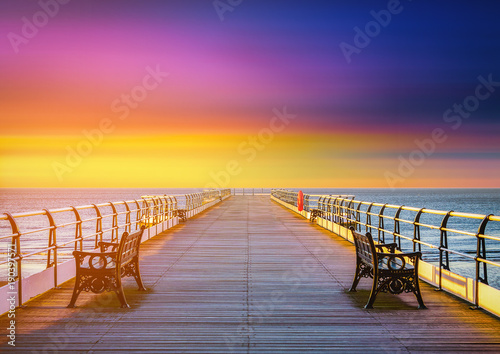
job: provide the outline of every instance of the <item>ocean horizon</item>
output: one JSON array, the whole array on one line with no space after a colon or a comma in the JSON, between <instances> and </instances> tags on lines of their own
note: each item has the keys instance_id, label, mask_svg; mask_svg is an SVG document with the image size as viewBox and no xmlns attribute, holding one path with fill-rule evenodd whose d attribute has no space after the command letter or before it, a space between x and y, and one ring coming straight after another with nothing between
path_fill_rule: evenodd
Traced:
<instances>
[{"instance_id":1,"label":"ocean horizon","mask_svg":"<svg viewBox=\"0 0 500 354\"><path fill-rule=\"evenodd\" d=\"M302 190L305 194L326 195L354 195L356 200L380 203L386 203L441 210L451 210L471 213L500 215L500 188L479 188L399 188L395 189L385 188L284 188L295 191ZM0 188L0 214L5 212L14 213L56 208L138 199L143 195L178 195L201 192L204 188L104 188ZM244 188L247 193L253 189L258 193L261 189L268 193L272 188ZM243 188L231 188L240 194Z\"/></svg>"}]
</instances>

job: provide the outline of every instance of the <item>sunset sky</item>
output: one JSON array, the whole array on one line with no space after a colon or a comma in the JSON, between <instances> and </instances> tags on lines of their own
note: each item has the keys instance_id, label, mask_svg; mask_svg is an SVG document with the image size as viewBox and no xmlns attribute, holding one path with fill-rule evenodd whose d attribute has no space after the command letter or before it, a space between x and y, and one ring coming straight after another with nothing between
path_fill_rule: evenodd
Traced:
<instances>
[{"instance_id":1,"label":"sunset sky","mask_svg":"<svg viewBox=\"0 0 500 354\"><path fill-rule=\"evenodd\" d=\"M166 1L92 0L3 0L0 4L0 187L465 187L500 187L500 3L489 1L350 1L172 0Z\"/></svg>"}]
</instances>

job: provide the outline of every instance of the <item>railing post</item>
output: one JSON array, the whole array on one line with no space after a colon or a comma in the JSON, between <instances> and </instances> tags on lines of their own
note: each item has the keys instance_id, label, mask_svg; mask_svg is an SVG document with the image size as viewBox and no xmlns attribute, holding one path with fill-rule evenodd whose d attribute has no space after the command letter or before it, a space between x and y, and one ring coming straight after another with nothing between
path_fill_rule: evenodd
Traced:
<instances>
[{"instance_id":1,"label":"railing post","mask_svg":"<svg viewBox=\"0 0 500 354\"><path fill-rule=\"evenodd\" d=\"M420 224L420 218L423 212L424 208L421 208L417 213L414 219L413 223L414 227L413 244L413 252L417 251L416 247L418 246L418 251L421 251L421 244L414 241L420 241L421 239L420 227L419 222ZM401 249L401 241L399 237L399 249Z\"/></svg>"},{"instance_id":2,"label":"railing post","mask_svg":"<svg viewBox=\"0 0 500 354\"><path fill-rule=\"evenodd\" d=\"M163 223L166 219L166 211L167 201L165 197L160 196L159 195L158 200L160 204L159 215L159 223Z\"/></svg>"},{"instance_id":3,"label":"railing post","mask_svg":"<svg viewBox=\"0 0 500 354\"><path fill-rule=\"evenodd\" d=\"M174 212L174 203L175 197L168 196L169 204L169 219L173 219L175 217Z\"/></svg>"},{"instance_id":4,"label":"railing post","mask_svg":"<svg viewBox=\"0 0 500 354\"><path fill-rule=\"evenodd\" d=\"M156 198L158 203L158 224L162 222L163 222L164 210L164 202L161 196L160 196Z\"/></svg>"},{"instance_id":5,"label":"railing post","mask_svg":"<svg viewBox=\"0 0 500 354\"><path fill-rule=\"evenodd\" d=\"M333 202L331 206L332 212L332 222L339 223L340 218L339 214L338 201L338 197L336 197Z\"/></svg>"},{"instance_id":6,"label":"railing post","mask_svg":"<svg viewBox=\"0 0 500 354\"><path fill-rule=\"evenodd\" d=\"M399 221L400 214L403 208L403 206L400 206L397 210L394 217L394 228L393 237L394 241L392 242L396 242L396 235L399 241L398 246L399 244L399 250L401 250L401 239L399 236L401 231L400 228L400 219ZM415 242L413 242L413 249L415 252Z\"/></svg>"},{"instance_id":7,"label":"railing post","mask_svg":"<svg viewBox=\"0 0 500 354\"><path fill-rule=\"evenodd\" d=\"M178 210L178 204L177 197L174 196L173 198L174 200L174 204L172 205L173 209L175 212L173 213L173 217L178 217L177 208Z\"/></svg>"},{"instance_id":8,"label":"railing post","mask_svg":"<svg viewBox=\"0 0 500 354\"><path fill-rule=\"evenodd\" d=\"M136 205L136 217L135 226L135 230L139 229L140 225L140 221L142 217L142 207L137 200L134 200L134 201Z\"/></svg>"},{"instance_id":9,"label":"railing post","mask_svg":"<svg viewBox=\"0 0 500 354\"><path fill-rule=\"evenodd\" d=\"M379 220L378 227L378 241L384 243L385 243L385 225L383 215L385 209L387 205L388 204L384 204L381 208L378 215ZM382 239L381 237L382 234Z\"/></svg>"},{"instance_id":10,"label":"railing post","mask_svg":"<svg viewBox=\"0 0 500 354\"><path fill-rule=\"evenodd\" d=\"M332 197L330 196L327 201L325 196L323 202L325 205L326 210L327 214L327 220L331 222L333 222L333 213L334 209L333 208Z\"/></svg>"},{"instance_id":11,"label":"railing post","mask_svg":"<svg viewBox=\"0 0 500 354\"><path fill-rule=\"evenodd\" d=\"M170 211L169 213L170 205L170 198L165 195L164 194L163 198L165 202L164 208L164 212L163 221L167 221L169 219Z\"/></svg>"},{"instance_id":12,"label":"railing post","mask_svg":"<svg viewBox=\"0 0 500 354\"><path fill-rule=\"evenodd\" d=\"M111 202L109 202L113 212L112 223L112 229L111 242L118 242L118 219L117 211L115 205Z\"/></svg>"},{"instance_id":13,"label":"railing post","mask_svg":"<svg viewBox=\"0 0 500 354\"><path fill-rule=\"evenodd\" d=\"M161 197L155 197L154 199L156 202L156 223L159 224L162 222L163 212L163 202Z\"/></svg>"},{"instance_id":14,"label":"railing post","mask_svg":"<svg viewBox=\"0 0 500 354\"><path fill-rule=\"evenodd\" d=\"M126 209L125 226L125 232L131 233L131 212L127 202L126 201L122 202L124 203Z\"/></svg>"},{"instance_id":15,"label":"railing post","mask_svg":"<svg viewBox=\"0 0 500 354\"><path fill-rule=\"evenodd\" d=\"M441 223L440 230L440 236L439 259L439 285L438 290L442 290L442 269L450 270L449 265L449 256L448 252L443 250L448 248L447 231L443 229L445 229L448 221L453 211L449 211L443 218ZM443 252L445 251L444 256L446 264L443 264Z\"/></svg>"},{"instance_id":16,"label":"railing post","mask_svg":"<svg viewBox=\"0 0 500 354\"><path fill-rule=\"evenodd\" d=\"M176 199L173 197L169 196L169 211L168 215L169 219L173 219L174 217L174 200L172 198Z\"/></svg>"},{"instance_id":17,"label":"railing post","mask_svg":"<svg viewBox=\"0 0 500 354\"><path fill-rule=\"evenodd\" d=\"M146 227L146 228L150 228L149 221L150 209L149 204L146 199L142 199L143 209L141 220ZM149 240L149 235L150 233L148 230L148 238ZM145 221L142 221L143 220Z\"/></svg>"},{"instance_id":18,"label":"railing post","mask_svg":"<svg viewBox=\"0 0 500 354\"><path fill-rule=\"evenodd\" d=\"M11 214L7 212L8 213L4 213L9 221L11 227L12 233L11 247L15 247L15 252L14 252L17 265L17 271L15 275L15 279L17 280L18 306L21 307L25 307L23 304L23 296L22 289L23 291L22 276L22 255L20 243L20 238L21 234L18 227L17 223L14 218Z\"/></svg>"},{"instance_id":19,"label":"railing post","mask_svg":"<svg viewBox=\"0 0 500 354\"><path fill-rule=\"evenodd\" d=\"M75 237L74 250L77 250L77 241L79 238L79 243L80 247L79 250L82 251L83 249L82 228L82 222L81 217L78 211L74 206L71 207L75 215L76 222L75 227Z\"/></svg>"},{"instance_id":20,"label":"railing post","mask_svg":"<svg viewBox=\"0 0 500 354\"><path fill-rule=\"evenodd\" d=\"M48 247L49 247L47 254L47 269L54 265L54 288L57 288L58 284L57 279L57 265L58 267L57 260L58 250L56 233L57 227L51 213L48 209L43 209L48 219L50 227L49 236L49 243ZM51 254L53 254L53 261L51 264Z\"/></svg>"},{"instance_id":21,"label":"railing post","mask_svg":"<svg viewBox=\"0 0 500 354\"><path fill-rule=\"evenodd\" d=\"M361 219L360 213L361 215L360 209L362 205L361 201L360 203L359 201L358 206L356 209L356 221L355 230L361 231L361 227L360 222L361 222L360 217Z\"/></svg>"},{"instance_id":22,"label":"railing post","mask_svg":"<svg viewBox=\"0 0 500 354\"><path fill-rule=\"evenodd\" d=\"M348 204L347 207L346 212L347 210L347 218L348 220L346 225L348 229L349 228L352 221L352 217L354 214L353 209L352 211L353 200L351 199Z\"/></svg>"},{"instance_id":23,"label":"railing post","mask_svg":"<svg viewBox=\"0 0 500 354\"><path fill-rule=\"evenodd\" d=\"M159 215L160 208L159 203L160 203L158 199L156 198L152 198L154 204L153 209L153 221L155 228L155 235L158 234Z\"/></svg>"},{"instance_id":24,"label":"railing post","mask_svg":"<svg viewBox=\"0 0 500 354\"><path fill-rule=\"evenodd\" d=\"M152 200L154 205L153 206L153 222L156 226L159 222L160 216L160 202L158 198L157 197L153 197Z\"/></svg>"},{"instance_id":25,"label":"railing post","mask_svg":"<svg viewBox=\"0 0 500 354\"><path fill-rule=\"evenodd\" d=\"M341 217L340 223L341 225L345 225L346 221L347 223L346 207L344 204L345 200L342 198L340 201L340 206L339 204Z\"/></svg>"},{"instance_id":26,"label":"railing post","mask_svg":"<svg viewBox=\"0 0 500 354\"><path fill-rule=\"evenodd\" d=\"M96 204L92 204L93 207L96 212L96 218L97 216L96 223L96 229L95 248L99 247L98 246L98 242L100 241L100 242L104 241L102 239L103 234L102 229L102 216L100 211Z\"/></svg>"},{"instance_id":27,"label":"railing post","mask_svg":"<svg viewBox=\"0 0 500 354\"><path fill-rule=\"evenodd\" d=\"M159 208L159 204L157 198L152 198L153 204L153 221L154 225L156 225L158 224Z\"/></svg>"},{"instance_id":28,"label":"railing post","mask_svg":"<svg viewBox=\"0 0 500 354\"><path fill-rule=\"evenodd\" d=\"M162 196L164 197L160 197L160 198L162 205L162 213L161 222L164 223L168 218L168 207L169 203L166 196Z\"/></svg>"},{"instance_id":29,"label":"railing post","mask_svg":"<svg viewBox=\"0 0 500 354\"><path fill-rule=\"evenodd\" d=\"M370 232L371 234L371 228L372 230L371 223L371 209L374 203L372 203L374 202L370 203L367 209L366 214L366 222L365 229L366 227L366 232ZM370 229L369 231L367 230Z\"/></svg>"},{"instance_id":30,"label":"railing post","mask_svg":"<svg viewBox=\"0 0 500 354\"><path fill-rule=\"evenodd\" d=\"M346 225L347 221L347 205L348 207L347 201L346 199L342 197L340 200L340 204L341 216L341 224Z\"/></svg>"},{"instance_id":31,"label":"railing post","mask_svg":"<svg viewBox=\"0 0 500 354\"><path fill-rule=\"evenodd\" d=\"M471 308L475 309L479 308L479 282L486 284L488 284L487 268L487 264L478 259L487 259L485 238L481 237L485 234L485 230L488 223L489 219L492 214L488 214L481 222L476 235L477 243L475 262L475 283L474 306ZM480 274L481 262L483 266L483 278Z\"/></svg>"}]
</instances>

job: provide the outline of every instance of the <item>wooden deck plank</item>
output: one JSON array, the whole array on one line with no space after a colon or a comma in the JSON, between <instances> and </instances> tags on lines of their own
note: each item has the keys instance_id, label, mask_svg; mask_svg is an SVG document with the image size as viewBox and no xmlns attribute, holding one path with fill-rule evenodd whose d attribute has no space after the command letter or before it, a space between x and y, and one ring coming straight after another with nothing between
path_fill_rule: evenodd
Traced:
<instances>
[{"instance_id":1,"label":"wooden deck plank","mask_svg":"<svg viewBox=\"0 0 500 354\"><path fill-rule=\"evenodd\" d=\"M308 222L269 200L266 196L236 196L179 226L145 243L141 248L141 269L147 292L137 291L133 280L125 280L126 296L132 308L127 310L118 308L119 303L113 294L81 294L76 310L64 308L70 300L73 282L69 282L30 301L26 309L18 309L16 315L16 349L20 351L35 350L82 352L148 352L233 353L318 352L345 351L349 352L490 351L500 351L500 320L480 311L473 311L462 301L424 285L422 291L428 310L416 310L417 303L412 293L398 296L383 293L378 299L373 310L362 309L368 298L370 281L361 281L358 293L348 293L354 270L354 250L351 244ZM10 351L3 336L0 349ZM7 317L0 318L2 328L6 328Z\"/></svg>"}]
</instances>

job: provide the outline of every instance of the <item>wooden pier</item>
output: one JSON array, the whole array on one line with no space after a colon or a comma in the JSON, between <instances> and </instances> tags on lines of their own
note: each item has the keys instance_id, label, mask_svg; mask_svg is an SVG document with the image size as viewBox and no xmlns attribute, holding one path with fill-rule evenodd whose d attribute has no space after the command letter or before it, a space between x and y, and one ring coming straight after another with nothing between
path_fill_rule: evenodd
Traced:
<instances>
[{"instance_id":1,"label":"wooden pier","mask_svg":"<svg viewBox=\"0 0 500 354\"><path fill-rule=\"evenodd\" d=\"M348 293L354 272L355 254L353 245L294 214L270 200L268 196L234 196L184 223L153 238L141 246L141 270L148 292L138 292L134 279L126 279L124 289L131 309L121 309L114 293L97 295L82 293L75 309L66 309L71 297L73 280L28 302L26 308L16 310L16 348L8 346L4 334L0 343L0 350L36 351L107 352L114 351L212 353L295 352L299 353L345 351L351 353L357 352L482 351L500 351L500 320L479 310L471 310L467 303L422 283L423 298L429 310L417 310L417 302L412 294L394 295L380 294L373 310L364 310L371 284L369 280L362 280L356 293ZM1 327L5 333L9 320L5 314L1 319Z\"/></svg>"}]
</instances>

